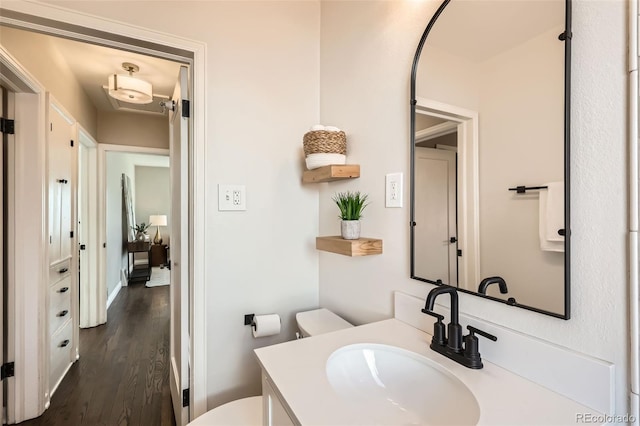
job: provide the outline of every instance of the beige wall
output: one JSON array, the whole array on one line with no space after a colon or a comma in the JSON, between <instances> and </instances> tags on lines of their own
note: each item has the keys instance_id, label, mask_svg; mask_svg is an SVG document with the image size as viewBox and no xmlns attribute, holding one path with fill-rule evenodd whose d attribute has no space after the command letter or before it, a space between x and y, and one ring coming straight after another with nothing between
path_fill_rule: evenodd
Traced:
<instances>
[{"instance_id":1,"label":"beige wall","mask_svg":"<svg viewBox=\"0 0 640 426\"><path fill-rule=\"evenodd\" d=\"M168 117L148 114L136 114L120 112L115 112L99 111L97 125L97 139L100 143L122 145L126 145L153 148L169 149L169 126Z\"/></svg>"},{"instance_id":2,"label":"beige wall","mask_svg":"<svg viewBox=\"0 0 640 426\"><path fill-rule=\"evenodd\" d=\"M259 367L252 353L253 348L285 341L295 337L295 313L318 306L318 256L314 246L318 230L318 186L301 186L303 163L301 151L302 136L319 118L319 1L222 1L200 2L168 1L154 2L152 9L147 1L115 1L103 2L64 1L51 4L207 43L206 117L208 129L206 151L207 175L205 184L207 201L205 227L196 231L205 234L207 312L206 327L209 359L207 373L209 407L261 392ZM283 322L283 332L275 337L252 339L250 328L243 325L244 314L279 312ZM245 184L247 189L247 212L218 212L217 207L217 187L218 183ZM3 1L3 7L11 7L12 1Z\"/></svg>"},{"instance_id":3,"label":"beige wall","mask_svg":"<svg viewBox=\"0 0 640 426\"><path fill-rule=\"evenodd\" d=\"M409 69L421 33L439 1L327 1L319 2L156 2L152 9L146 1L116 2L63 1L55 4L100 16L208 42L207 61L207 189L206 252L208 263L205 278L207 283L208 383L209 407L243 396L259 394L258 368L250 349L292 337L294 311L317 305L319 276L320 303L358 324L392 316L392 291L398 289L424 298L431 286L409 279L408 184L403 209L384 209L384 173L401 171L409 176ZM573 187L572 320L564 321L461 294L461 309L466 313L616 364L616 399L619 414L625 413L628 382L626 301L626 195L625 1L574 1L572 153ZM319 121L346 129L349 140L349 160L362 165L362 178L352 181L310 186L301 186L300 138L308 127ZM351 258L315 251L312 244L318 232L318 209L321 235L336 234L339 227L331 197L336 190L357 189L370 193L372 203L363 222L363 235L384 238L384 255ZM243 313L279 312L283 317L284 333L277 338L255 341L241 324ZM216 211L216 183L246 183L248 210L242 214ZM3 7L11 7L11 1L3 1Z\"/></svg>"},{"instance_id":4,"label":"beige wall","mask_svg":"<svg viewBox=\"0 0 640 426\"><path fill-rule=\"evenodd\" d=\"M320 193L320 235L337 234L339 227L331 197L336 191L350 189L368 192L372 198L362 223L363 235L384 239L384 253L380 256L351 258L325 253L320 253L320 303L359 324L392 316L392 292L398 289L424 298L432 286L409 279L409 222L408 184L405 188L404 209L384 209L384 174L402 171L408 183L409 161L409 76L412 59L420 36L439 2L385 1L326 1L322 4L321 32L321 123L339 126L347 131L349 162L362 164L361 178L352 181L331 183L323 186ZM616 412L628 413L626 397L628 388L626 296L627 292L626 218L627 214L626 180L626 97L625 93L626 3L622 1L573 1L572 168L572 319L565 321L462 294L460 302L462 311L535 337L616 364Z\"/></svg>"},{"instance_id":5,"label":"beige wall","mask_svg":"<svg viewBox=\"0 0 640 426\"><path fill-rule=\"evenodd\" d=\"M18 62L22 64L57 100L93 137L97 139L97 111L76 79L62 56L52 45L46 36L37 33L27 32L6 27L0 25L0 42Z\"/></svg>"}]
</instances>

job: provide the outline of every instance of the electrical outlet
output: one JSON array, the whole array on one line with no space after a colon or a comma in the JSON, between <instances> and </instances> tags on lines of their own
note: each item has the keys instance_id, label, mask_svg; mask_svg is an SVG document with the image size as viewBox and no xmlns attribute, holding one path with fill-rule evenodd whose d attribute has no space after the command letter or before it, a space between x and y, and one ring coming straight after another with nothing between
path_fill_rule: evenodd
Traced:
<instances>
[{"instance_id":1,"label":"electrical outlet","mask_svg":"<svg viewBox=\"0 0 640 426\"><path fill-rule=\"evenodd\" d=\"M401 208L403 203L403 173L392 173L386 175L385 202L385 206L389 208Z\"/></svg>"},{"instance_id":2,"label":"electrical outlet","mask_svg":"<svg viewBox=\"0 0 640 426\"><path fill-rule=\"evenodd\" d=\"M242 211L246 210L246 189L244 185L232 185L218 184L218 211Z\"/></svg>"}]
</instances>

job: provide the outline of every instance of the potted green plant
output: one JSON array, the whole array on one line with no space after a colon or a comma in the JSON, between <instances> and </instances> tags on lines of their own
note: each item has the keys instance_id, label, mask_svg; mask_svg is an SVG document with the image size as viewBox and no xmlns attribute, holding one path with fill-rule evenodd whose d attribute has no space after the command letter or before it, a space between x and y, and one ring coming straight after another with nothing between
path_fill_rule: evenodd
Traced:
<instances>
[{"instance_id":1,"label":"potted green plant","mask_svg":"<svg viewBox=\"0 0 640 426\"><path fill-rule=\"evenodd\" d=\"M136 240L139 241L145 241L146 237L146 233L147 229L151 226L151 223L147 224L143 222L141 224L137 224L131 227L135 232L136 230Z\"/></svg>"},{"instance_id":2,"label":"potted green plant","mask_svg":"<svg viewBox=\"0 0 640 426\"><path fill-rule=\"evenodd\" d=\"M358 191L354 192L348 191L346 192L338 192L333 198L333 200L337 205L340 211L341 227L341 235L343 239L352 240L357 240L360 236L360 230L361 228L360 221L363 211L368 204L368 194L362 194Z\"/></svg>"}]
</instances>

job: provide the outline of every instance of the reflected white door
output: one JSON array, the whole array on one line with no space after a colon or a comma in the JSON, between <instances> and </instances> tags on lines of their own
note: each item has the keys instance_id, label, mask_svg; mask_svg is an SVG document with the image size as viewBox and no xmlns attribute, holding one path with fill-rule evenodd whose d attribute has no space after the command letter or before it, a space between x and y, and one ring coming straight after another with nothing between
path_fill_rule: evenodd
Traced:
<instances>
[{"instance_id":1,"label":"reflected white door","mask_svg":"<svg viewBox=\"0 0 640 426\"><path fill-rule=\"evenodd\" d=\"M169 111L170 135L171 210L170 256L171 260L171 339L170 347L171 361L171 393L177 426L187 425L189 419L189 407L182 403L186 391L189 387L189 320L188 239L189 234L188 223L188 149L189 123L188 112L183 114L183 100L188 100L188 69L182 66L172 99L175 103L174 109Z\"/></svg>"},{"instance_id":2,"label":"reflected white door","mask_svg":"<svg viewBox=\"0 0 640 426\"><path fill-rule=\"evenodd\" d=\"M440 280L446 284L457 286L457 254L456 205L456 153L453 151L416 147L415 164L415 201L416 205L415 250L415 275L435 281Z\"/></svg>"}]
</instances>

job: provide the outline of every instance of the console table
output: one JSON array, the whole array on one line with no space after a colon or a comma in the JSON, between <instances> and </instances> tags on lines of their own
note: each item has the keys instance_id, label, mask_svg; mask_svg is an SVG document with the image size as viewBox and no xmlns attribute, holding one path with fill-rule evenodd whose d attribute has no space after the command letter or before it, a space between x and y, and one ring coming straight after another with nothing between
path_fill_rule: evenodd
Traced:
<instances>
[{"instance_id":1,"label":"console table","mask_svg":"<svg viewBox=\"0 0 640 426\"><path fill-rule=\"evenodd\" d=\"M141 280L148 281L151 276L151 258L150 254L151 248L151 242L145 241L135 241L126 243L128 252L127 257L127 262L128 282ZM142 253L147 252L147 265L135 265L135 253ZM133 255L134 259L133 269L130 268L130 256Z\"/></svg>"}]
</instances>

